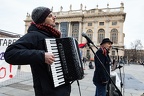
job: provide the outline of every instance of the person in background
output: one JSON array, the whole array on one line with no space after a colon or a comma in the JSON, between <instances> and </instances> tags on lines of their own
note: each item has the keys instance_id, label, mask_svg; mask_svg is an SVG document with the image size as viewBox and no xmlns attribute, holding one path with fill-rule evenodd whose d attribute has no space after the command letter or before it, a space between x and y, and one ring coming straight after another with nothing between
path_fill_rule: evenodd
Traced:
<instances>
[{"instance_id":1,"label":"person in background","mask_svg":"<svg viewBox=\"0 0 144 96\"><path fill-rule=\"evenodd\" d=\"M82 60L85 65L87 60L86 57L83 57L83 60Z\"/></svg>"},{"instance_id":2,"label":"person in background","mask_svg":"<svg viewBox=\"0 0 144 96\"><path fill-rule=\"evenodd\" d=\"M85 58L87 57L83 57L82 62L83 60L84 70L85 68L87 59Z\"/></svg>"},{"instance_id":3,"label":"person in background","mask_svg":"<svg viewBox=\"0 0 144 96\"><path fill-rule=\"evenodd\" d=\"M4 55L5 61L9 63L9 64L18 65L22 65L29 64L31 68L33 78L33 82L34 86L35 96L70 96L71 88L71 87L70 83L65 84L65 85L54 88L53 86L50 68L50 66L55 61L55 57L54 54L47 52L45 41L45 38L60 38L61 34L61 32L60 32L54 28L56 24L55 23L56 16L53 15L49 8L41 6L40 7L36 7L32 12L31 17L33 21L28 29L27 34L26 34L14 43L7 48Z\"/></svg>"},{"instance_id":4,"label":"person in background","mask_svg":"<svg viewBox=\"0 0 144 96\"><path fill-rule=\"evenodd\" d=\"M92 64L92 60L90 60L89 65L89 69L94 69L94 66Z\"/></svg>"},{"instance_id":5,"label":"person in background","mask_svg":"<svg viewBox=\"0 0 144 96\"><path fill-rule=\"evenodd\" d=\"M106 72L107 71L109 74L110 76L110 63L111 61L109 55L109 50L111 49L113 42L109 40L111 39L107 38L104 38L101 43L100 46L100 47L97 51L94 58L96 68L95 69L93 78L93 82L96 87L96 91L95 96L106 96L107 92L107 85L109 81L109 78L107 73ZM106 71L104 69L102 66L102 64L103 64L106 70Z\"/></svg>"}]
</instances>

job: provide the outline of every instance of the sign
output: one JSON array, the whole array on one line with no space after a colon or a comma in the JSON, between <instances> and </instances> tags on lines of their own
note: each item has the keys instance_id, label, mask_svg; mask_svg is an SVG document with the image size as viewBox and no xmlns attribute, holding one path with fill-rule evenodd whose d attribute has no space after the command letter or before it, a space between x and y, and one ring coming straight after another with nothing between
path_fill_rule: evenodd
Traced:
<instances>
[{"instance_id":1,"label":"sign","mask_svg":"<svg viewBox=\"0 0 144 96\"><path fill-rule=\"evenodd\" d=\"M15 76L17 71L18 65L14 65L8 64L6 61L5 63L4 57L4 53L7 47L8 46L15 42L15 41L19 39L20 38L0 38L0 82L2 82L12 78Z\"/></svg>"}]
</instances>

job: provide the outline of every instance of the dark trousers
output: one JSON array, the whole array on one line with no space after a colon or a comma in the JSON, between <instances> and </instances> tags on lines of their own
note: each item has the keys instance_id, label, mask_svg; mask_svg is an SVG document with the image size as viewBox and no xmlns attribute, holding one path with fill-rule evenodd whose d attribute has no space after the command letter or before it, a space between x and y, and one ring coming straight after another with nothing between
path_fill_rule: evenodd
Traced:
<instances>
[{"instance_id":1,"label":"dark trousers","mask_svg":"<svg viewBox=\"0 0 144 96\"><path fill-rule=\"evenodd\" d=\"M96 84L96 91L95 96L106 96L106 86L100 84Z\"/></svg>"}]
</instances>

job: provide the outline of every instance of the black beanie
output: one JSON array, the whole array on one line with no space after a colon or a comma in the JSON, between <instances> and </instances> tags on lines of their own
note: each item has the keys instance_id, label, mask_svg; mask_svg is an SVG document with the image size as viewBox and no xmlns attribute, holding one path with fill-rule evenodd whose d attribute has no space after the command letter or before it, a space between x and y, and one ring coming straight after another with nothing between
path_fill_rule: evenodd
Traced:
<instances>
[{"instance_id":1,"label":"black beanie","mask_svg":"<svg viewBox=\"0 0 144 96\"><path fill-rule=\"evenodd\" d=\"M48 15L51 13L50 9L46 7L39 7L35 8L32 12L31 19L32 17L32 19L36 24L43 23Z\"/></svg>"}]
</instances>

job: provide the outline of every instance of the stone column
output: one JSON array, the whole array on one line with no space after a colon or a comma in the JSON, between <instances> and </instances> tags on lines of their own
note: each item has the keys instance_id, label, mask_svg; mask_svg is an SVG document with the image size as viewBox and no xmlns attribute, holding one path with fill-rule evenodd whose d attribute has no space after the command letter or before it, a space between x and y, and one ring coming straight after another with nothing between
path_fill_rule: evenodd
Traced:
<instances>
[{"instance_id":1,"label":"stone column","mask_svg":"<svg viewBox=\"0 0 144 96\"><path fill-rule=\"evenodd\" d=\"M79 44L82 40L80 39L82 38L81 33L82 35L82 22L79 22L79 29L78 40Z\"/></svg>"},{"instance_id":2,"label":"stone column","mask_svg":"<svg viewBox=\"0 0 144 96\"><path fill-rule=\"evenodd\" d=\"M58 30L61 31L60 28L60 23L62 22L59 22L58 25Z\"/></svg>"},{"instance_id":3,"label":"stone column","mask_svg":"<svg viewBox=\"0 0 144 96\"><path fill-rule=\"evenodd\" d=\"M25 21L25 35L27 33L28 27L28 25Z\"/></svg>"},{"instance_id":4,"label":"stone column","mask_svg":"<svg viewBox=\"0 0 144 96\"><path fill-rule=\"evenodd\" d=\"M27 13L26 18L26 20L24 20L25 24L25 34L26 34L28 29L30 25L31 20L32 22L31 17L29 13Z\"/></svg>"},{"instance_id":5,"label":"stone column","mask_svg":"<svg viewBox=\"0 0 144 96\"><path fill-rule=\"evenodd\" d=\"M105 32L105 36L106 38L110 38L110 37L109 24L110 20L108 19L104 22L106 22L105 25L106 23L105 27L106 26Z\"/></svg>"},{"instance_id":6,"label":"stone column","mask_svg":"<svg viewBox=\"0 0 144 96\"><path fill-rule=\"evenodd\" d=\"M86 22L83 22L83 26L82 24L83 30L81 31L85 33L86 31ZM86 42L85 38L81 36L81 43L82 43Z\"/></svg>"},{"instance_id":7,"label":"stone column","mask_svg":"<svg viewBox=\"0 0 144 96\"><path fill-rule=\"evenodd\" d=\"M71 36L71 22L69 22L68 27L68 36Z\"/></svg>"},{"instance_id":8,"label":"stone column","mask_svg":"<svg viewBox=\"0 0 144 96\"><path fill-rule=\"evenodd\" d=\"M118 43L123 46L124 44L123 29L123 23L124 21L123 20L119 20L120 26L120 28L118 34L119 32L118 36L119 34L118 38L119 36Z\"/></svg>"},{"instance_id":9,"label":"stone column","mask_svg":"<svg viewBox=\"0 0 144 96\"><path fill-rule=\"evenodd\" d=\"M98 21L94 21L94 25L92 26L94 26L93 39L95 46L97 44L98 40Z\"/></svg>"}]
</instances>

